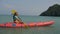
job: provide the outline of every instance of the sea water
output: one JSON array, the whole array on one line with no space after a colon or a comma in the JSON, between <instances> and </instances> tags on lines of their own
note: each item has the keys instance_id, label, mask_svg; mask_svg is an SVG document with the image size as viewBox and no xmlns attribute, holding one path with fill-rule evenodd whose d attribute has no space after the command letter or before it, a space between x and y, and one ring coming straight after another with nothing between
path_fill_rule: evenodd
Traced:
<instances>
[{"instance_id":1,"label":"sea water","mask_svg":"<svg viewBox=\"0 0 60 34\"><path fill-rule=\"evenodd\" d=\"M51 21L52 19L55 23L53 25L45 27L33 27L29 28L31 27L27 28L0 28L0 34L60 34L60 17L53 17L41 16L19 16L24 23L37 22L38 22ZM13 22L12 15L0 15L0 23Z\"/></svg>"}]
</instances>

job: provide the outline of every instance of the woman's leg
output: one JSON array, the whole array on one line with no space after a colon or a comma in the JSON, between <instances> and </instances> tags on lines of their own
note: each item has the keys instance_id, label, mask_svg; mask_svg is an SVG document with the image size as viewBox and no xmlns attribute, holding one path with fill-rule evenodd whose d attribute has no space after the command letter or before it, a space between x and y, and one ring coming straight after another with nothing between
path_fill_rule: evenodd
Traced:
<instances>
[{"instance_id":1,"label":"woman's leg","mask_svg":"<svg viewBox=\"0 0 60 34\"><path fill-rule=\"evenodd\" d=\"M23 22L16 20L15 23L19 24L23 24Z\"/></svg>"},{"instance_id":2,"label":"woman's leg","mask_svg":"<svg viewBox=\"0 0 60 34\"><path fill-rule=\"evenodd\" d=\"M15 20L15 23L18 24L20 22L17 20Z\"/></svg>"}]
</instances>

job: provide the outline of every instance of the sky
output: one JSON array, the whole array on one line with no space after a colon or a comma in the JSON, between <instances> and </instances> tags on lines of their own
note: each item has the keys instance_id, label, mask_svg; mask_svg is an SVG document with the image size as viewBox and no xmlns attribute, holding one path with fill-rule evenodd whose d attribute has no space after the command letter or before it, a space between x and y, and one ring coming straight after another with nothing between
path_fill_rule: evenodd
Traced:
<instances>
[{"instance_id":1,"label":"sky","mask_svg":"<svg viewBox=\"0 0 60 34\"><path fill-rule=\"evenodd\" d=\"M45 11L51 6L55 4L60 4L60 0L0 0L0 14L7 14L7 15L11 14L11 10L14 9L21 15L36 15L36 16L41 14L41 13Z\"/></svg>"}]
</instances>

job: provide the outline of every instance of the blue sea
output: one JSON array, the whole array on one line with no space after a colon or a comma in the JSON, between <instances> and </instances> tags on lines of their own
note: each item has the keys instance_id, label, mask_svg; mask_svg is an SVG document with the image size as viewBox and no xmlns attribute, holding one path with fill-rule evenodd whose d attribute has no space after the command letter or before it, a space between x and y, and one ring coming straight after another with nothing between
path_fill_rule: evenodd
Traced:
<instances>
[{"instance_id":1,"label":"blue sea","mask_svg":"<svg viewBox=\"0 0 60 34\"><path fill-rule=\"evenodd\" d=\"M24 23L35 22L40 22L49 21L53 20L55 23L53 25L45 27L37 27L25 28L0 28L0 34L60 34L60 17L52 17L48 16L50 17L46 16L26 16L20 15L22 16L19 16ZM12 15L0 15L0 23L13 22Z\"/></svg>"}]
</instances>

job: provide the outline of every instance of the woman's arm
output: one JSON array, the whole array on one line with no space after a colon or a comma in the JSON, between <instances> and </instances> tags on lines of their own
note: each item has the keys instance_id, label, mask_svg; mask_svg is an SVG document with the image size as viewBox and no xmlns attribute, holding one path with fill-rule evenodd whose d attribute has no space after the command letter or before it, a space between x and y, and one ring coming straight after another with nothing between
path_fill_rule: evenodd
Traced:
<instances>
[{"instance_id":1,"label":"woman's arm","mask_svg":"<svg viewBox=\"0 0 60 34\"><path fill-rule=\"evenodd\" d=\"M18 21L22 22L22 21L19 17L15 16L16 17Z\"/></svg>"}]
</instances>

